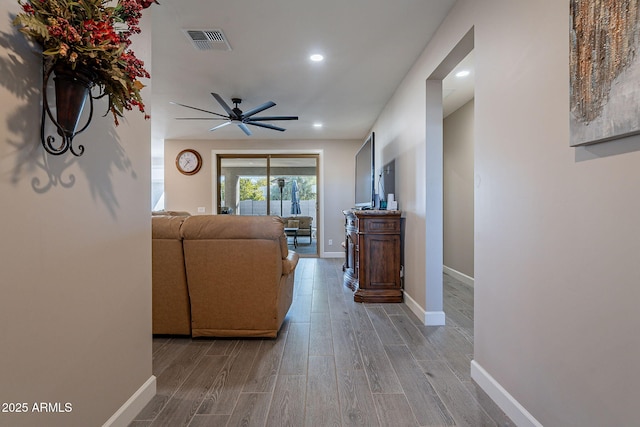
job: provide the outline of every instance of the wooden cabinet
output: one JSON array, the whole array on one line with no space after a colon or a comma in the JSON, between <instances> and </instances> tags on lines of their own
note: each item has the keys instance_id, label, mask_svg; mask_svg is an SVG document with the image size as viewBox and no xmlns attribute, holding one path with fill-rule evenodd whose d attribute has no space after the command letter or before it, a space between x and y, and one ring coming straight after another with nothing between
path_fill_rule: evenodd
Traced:
<instances>
[{"instance_id":1,"label":"wooden cabinet","mask_svg":"<svg viewBox=\"0 0 640 427\"><path fill-rule=\"evenodd\" d=\"M403 301L403 294L401 272L401 211L371 210L349 210L343 212L345 216L345 262L343 266L345 286L354 291L354 301L376 303L391 302L395 303Z\"/></svg>"}]
</instances>

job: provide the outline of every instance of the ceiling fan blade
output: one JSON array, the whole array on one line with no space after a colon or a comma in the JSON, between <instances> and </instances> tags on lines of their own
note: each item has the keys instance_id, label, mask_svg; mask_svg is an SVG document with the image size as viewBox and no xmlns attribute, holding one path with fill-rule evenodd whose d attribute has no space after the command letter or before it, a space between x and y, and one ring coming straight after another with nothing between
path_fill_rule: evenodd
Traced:
<instances>
[{"instance_id":1,"label":"ceiling fan blade","mask_svg":"<svg viewBox=\"0 0 640 427\"><path fill-rule=\"evenodd\" d=\"M220 104L230 117L235 118L237 118L236 114L233 111L220 95L216 93L211 93L211 94L218 102Z\"/></svg>"},{"instance_id":2,"label":"ceiling fan blade","mask_svg":"<svg viewBox=\"0 0 640 427\"><path fill-rule=\"evenodd\" d=\"M250 124L256 126L270 129L280 131L282 132L286 130L286 129L274 125L258 122L248 121L245 123Z\"/></svg>"},{"instance_id":3,"label":"ceiling fan blade","mask_svg":"<svg viewBox=\"0 0 640 427\"><path fill-rule=\"evenodd\" d=\"M238 122L238 127L243 130L243 131L247 136L251 136L252 134L252 133L249 129L244 123L240 122L239 124Z\"/></svg>"},{"instance_id":4,"label":"ceiling fan blade","mask_svg":"<svg viewBox=\"0 0 640 427\"><path fill-rule=\"evenodd\" d=\"M213 131L228 125L232 123L231 121L227 121L227 122L221 124L214 127L210 129L209 130L209 131Z\"/></svg>"},{"instance_id":5,"label":"ceiling fan blade","mask_svg":"<svg viewBox=\"0 0 640 427\"><path fill-rule=\"evenodd\" d=\"M221 114L206 110L194 107L171 101L170 103L172 104L199 111L204 112L218 116L226 118L227 117Z\"/></svg>"},{"instance_id":6,"label":"ceiling fan blade","mask_svg":"<svg viewBox=\"0 0 640 427\"><path fill-rule=\"evenodd\" d=\"M207 121L216 120L229 120L229 119L225 117L223 118L213 117L209 118L195 117L177 117L179 118L175 118L175 120L209 120Z\"/></svg>"},{"instance_id":7,"label":"ceiling fan blade","mask_svg":"<svg viewBox=\"0 0 640 427\"><path fill-rule=\"evenodd\" d=\"M253 117L249 120L254 121L267 121L288 120L298 120L298 116L261 116L257 117Z\"/></svg>"},{"instance_id":8,"label":"ceiling fan blade","mask_svg":"<svg viewBox=\"0 0 640 427\"><path fill-rule=\"evenodd\" d=\"M252 109L242 114L242 119L246 119L252 116L253 115L272 107L276 105L274 102L270 101L264 103L259 106Z\"/></svg>"}]
</instances>

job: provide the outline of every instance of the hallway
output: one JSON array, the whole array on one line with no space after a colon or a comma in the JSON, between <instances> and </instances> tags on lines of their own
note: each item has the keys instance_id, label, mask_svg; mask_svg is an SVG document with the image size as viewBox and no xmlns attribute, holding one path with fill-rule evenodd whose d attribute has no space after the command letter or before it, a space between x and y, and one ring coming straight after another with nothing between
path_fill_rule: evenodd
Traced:
<instances>
[{"instance_id":1,"label":"hallway","mask_svg":"<svg viewBox=\"0 0 640 427\"><path fill-rule=\"evenodd\" d=\"M469 366L473 351L473 289L449 276L444 276L445 311L447 316L447 327L426 327L402 304L354 304L351 292L342 286L342 259L303 258L297 268L294 300L278 338L271 340L200 339L156 337L153 343L153 372L157 379L157 394L130 426L314 426L439 426L443 425L480 426L509 426L514 425L470 379Z\"/></svg>"}]
</instances>

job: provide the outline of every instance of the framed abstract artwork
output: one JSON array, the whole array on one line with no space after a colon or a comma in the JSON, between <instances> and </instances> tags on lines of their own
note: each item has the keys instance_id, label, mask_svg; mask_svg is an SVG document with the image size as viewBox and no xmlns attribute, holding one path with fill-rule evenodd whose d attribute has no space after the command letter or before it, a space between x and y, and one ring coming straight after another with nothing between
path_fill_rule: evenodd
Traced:
<instances>
[{"instance_id":1,"label":"framed abstract artwork","mask_svg":"<svg viewBox=\"0 0 640 427\"><path fill-rule=\"evenodd\" d=\"M570 0L570 146L577 146L602 142L640 133L640 61L639 0Z\"/></svg>"}]
</instances>

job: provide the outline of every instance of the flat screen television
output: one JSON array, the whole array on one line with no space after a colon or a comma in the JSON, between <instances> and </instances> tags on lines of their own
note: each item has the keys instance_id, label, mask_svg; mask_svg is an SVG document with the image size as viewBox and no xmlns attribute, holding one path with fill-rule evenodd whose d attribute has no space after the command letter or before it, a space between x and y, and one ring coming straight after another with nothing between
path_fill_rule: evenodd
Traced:
<instances>
[{"instance_id":1,"label":"flat screen television","mask_svg":"<svg viewBox=\"0 0 640 427\"><path fill-rule=\"evenodd\" d=\"M375 177L374 162L374 133L372 132L367 138L355 156L355 206L361 208L373 208L375 203L374 198L374 181Z\"/></svg>"}]
</instances>

